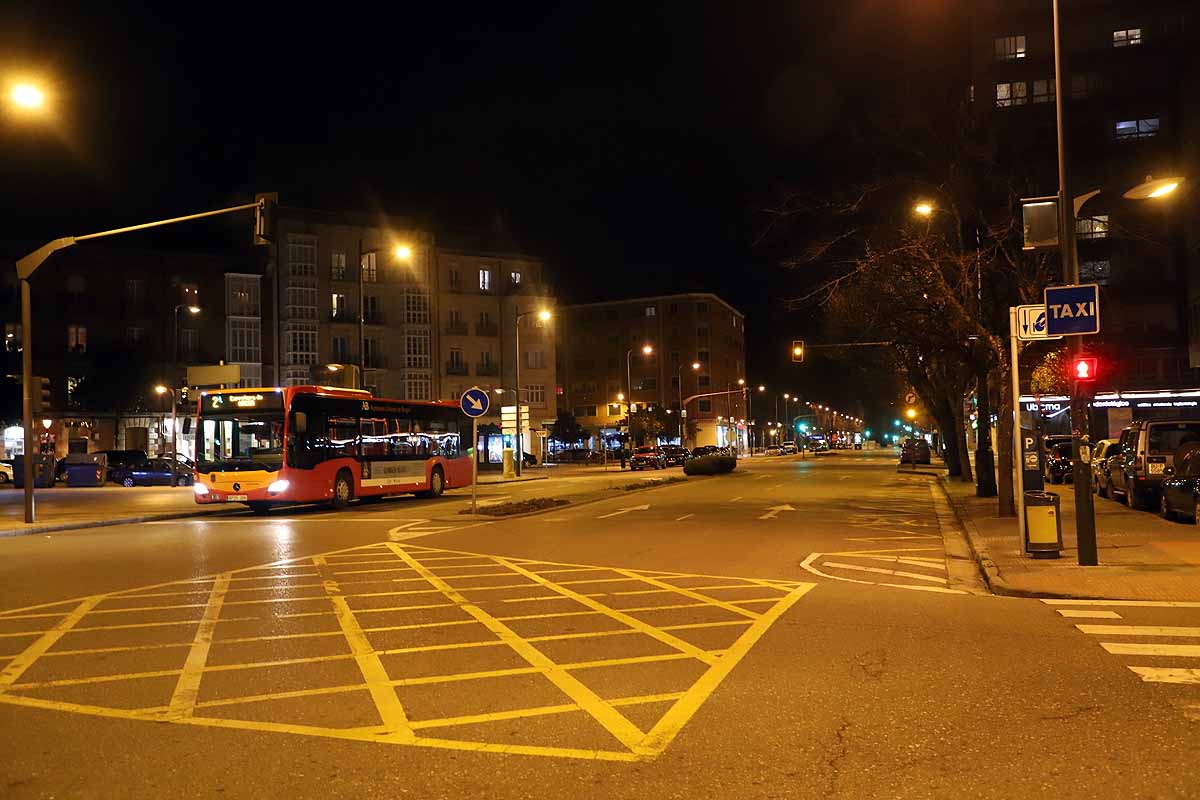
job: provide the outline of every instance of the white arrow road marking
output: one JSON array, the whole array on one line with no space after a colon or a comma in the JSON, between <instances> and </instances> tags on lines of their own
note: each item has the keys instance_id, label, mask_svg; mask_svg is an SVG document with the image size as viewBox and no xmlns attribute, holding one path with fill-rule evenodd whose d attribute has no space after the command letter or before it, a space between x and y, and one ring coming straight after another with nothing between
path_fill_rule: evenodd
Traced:
<instances>
[{"instance_id":1,"label":"white arrow road marking","mask_svg":"<svg viewBox=\"0 0 1200 800\"><path fill-rule=\"evenodd\" d=\"M679 517L677 517L675 521L682 521L694 516L693 512Z\"/></svg>"},{"instance_id":2,"label":"white arrow road marking","mask_svg":"<svg viewBox=\"0 0 1200 800\"><path fill-rule=\"evenodd\" d=\"M794 512L796 509L789 505L786 504L772 507L764 514L758 517L759 520L775 519L781 511Z\"/></svg>"},{"instance_id":3,"label":"white arrow road marking","mask_svg":"<svg viewBox=\"0 0 1200 800\"><path fill-rule=\"evenodd\" d=\"M634 511L645 511L651 507L647 504L642 504L644 505L623 508L611 513L599 516L597 519L604 519L628 513Z\"/></svg>"},{"instance_id":4,"label":"white arrow road marking","mask_svg":"<svg viewBox=\"0 0 1200 800\"><path fill-rule=\"evenodd\" d=\"M478 503L479 506L496 505L508 499L512 495L499 495L490 497L485 500L480 500Z\"/></svg>"}]
</instances>

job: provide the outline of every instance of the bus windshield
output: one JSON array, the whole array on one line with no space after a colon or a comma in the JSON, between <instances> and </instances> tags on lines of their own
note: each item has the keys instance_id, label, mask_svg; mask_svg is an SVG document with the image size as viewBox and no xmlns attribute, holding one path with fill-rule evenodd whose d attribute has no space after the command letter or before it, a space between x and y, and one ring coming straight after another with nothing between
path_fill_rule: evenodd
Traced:
<instances>
[{"instance_id":1,"label":"bus windshield","mask_svg":"<svg viewBox=\"0 0 1200 800\"><path fill-rule=\"evenodd\" d=\"M240 395L209 395L203 398L197 436L197 470L201 472L253 470L278 471L283 463L283 439L284 417L282 397L277 394L246 394Z\"/></svg>"}]
</instances>

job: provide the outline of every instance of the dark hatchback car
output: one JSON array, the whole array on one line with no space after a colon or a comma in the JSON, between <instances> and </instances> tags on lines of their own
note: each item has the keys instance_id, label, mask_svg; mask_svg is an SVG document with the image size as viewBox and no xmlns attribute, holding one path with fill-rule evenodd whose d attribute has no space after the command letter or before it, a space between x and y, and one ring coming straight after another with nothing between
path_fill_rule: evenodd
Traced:
<instances>
[{"instance_id":1,"label":"dark hatchback car","mask_svg":"<svg viewBox=\"0 0 1200 800\"><path fill-rule=\"evenodd\" d=\"M681 466L690 458L691 454L687 448L676 445L666 445L661 448L667 466Z\"/></svg>"},{"instance_id":2,"label":"dark hatchback car","mask_svg":"<svg viewBox=\"0 0 1200 800\"><path fill-rule=\"evenodd\" d=\"M694 448L691 452L691 457L696 458L708 455L715 455L719 454L721 449L713 445L704 445Z\"/></svg>"},{"instance_id":3,"label":"dark hatchback car","mask_svg":"<svg viewBox=\"0 0 1200 800\"><path fill-rule=\"evenodd\" d=\"M904 441L901 446L900 457L900 463L923 464L931 464L931 451L928 443L924 439L909 438Z\"/></svg>"},{"instance_id":4,"label":"dark hatchback car","mask_svg":"<svg viewBox=\"0 0 1200 800\"><path fill-rule=\"evenodd\" d=\"M635 449L631 459L630 466L632 470L651 469L663 469L666 465L666 460L664 454L659 448L652 446L642 446Z\"/></svg>"},{"instance_id":5,"label":"dark hatchback car","mask_svg":"<svg viewBox=\"0 0 1200 800\"><path fill-rule=\"evenodd\" d=\"M153 458L111 470L112 480L126 487L158 485L172 486L181 485L191 485L193 478L193 472L181 463L172 464L172 460L168 458Z\"/></svg>"},{"instance_id":6,"label":"dark hatchback car","mask_svg":"<svg viewBox=\"0 0 1200 800\"><path fill-rule=\"evenodd\" d=\"M1070 441L1053 444L1047 454L1045 464L1045 477L1048 483L1054 484L1069 483L1073 482L1073 464L1071 451L1072 447Z\"/></svg>"},{"instance_id":7,"label":"dark hatchback car","mask_svg":"<svg viewBox=\"0 0 1200 800\"><path fill-rule=\"evenodd\" d=\"M1192 448L1176 454L1176 467L1166 467L1166 479L1161 483L1160 500L1160 513L1167 519L1179 517L1189 520L1194 523L1198 523L1198 504L1200 496L1200 457L1198 449Z\"/></svg>"}]
</instances>

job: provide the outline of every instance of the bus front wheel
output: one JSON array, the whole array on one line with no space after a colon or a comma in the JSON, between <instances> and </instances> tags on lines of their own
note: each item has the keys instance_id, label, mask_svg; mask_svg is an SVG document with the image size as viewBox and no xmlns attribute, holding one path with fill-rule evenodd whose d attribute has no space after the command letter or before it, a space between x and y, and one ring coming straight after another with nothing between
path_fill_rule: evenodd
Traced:
<instances>
[{"instance_id":1,"label":"bus front wheel","mask_svg":"<svg viewBox=\"0 0 1200 800\"><path fill-rule=\"evenodd\" d=\"M332 505L336 508L341 509L346 507L353 498L353 487L352 478L348 471L343 470L338 473L334 481Z\"/></svg>"},{"instance_id":2,"label":"bus front wheel","mask_svg":"<svg viewBox=\"0 0 1200 800\"><path fill-rule=\"evenodd\" d=\"M440 467L435 467L432 471L430 479L430 486L429 490L419 493L419 496L435 498L443 494L445 487L445 483L444 474Z\"/></svg>"}]
</instances>

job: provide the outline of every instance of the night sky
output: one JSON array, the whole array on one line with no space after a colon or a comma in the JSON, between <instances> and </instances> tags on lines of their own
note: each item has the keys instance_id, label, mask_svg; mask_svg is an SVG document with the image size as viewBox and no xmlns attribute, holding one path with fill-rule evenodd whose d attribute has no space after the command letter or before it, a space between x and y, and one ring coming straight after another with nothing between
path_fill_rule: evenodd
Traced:
<instances>
[{"instance_id":1,"label":"night sky","mask_svg":"<svg viewBox=\"0 0 1200 800\"><path fill-rule=\"evenodd\" d=\"M754 246L766 222L762 212L784 186L814 187L837 178L826 148L849 116L888 90L950 11L952 0L845 0L841 2L647 2L632 3L444 4L442 11L396 3L393 10L304 11L302 4L189 5L166 11L166 4L8 3L0 13L0 77L35 76L49 83L56 117L50 126L0 121L0 241L34 241L244 201L255 191L278 191L284 204L406 214L442 230L459 227L499 229L520 249L543 255L562 302L689 290L714 291L748 313L751 378L790 386L817 401L850 402L856 389L826 365L802 374L786 363L786 338L819 335L812 313L784 313L780 304L807 280L776 265L787 243ZM208 232L176 232L175 246L201 247Z\"/></svg>"}]
</instances>

